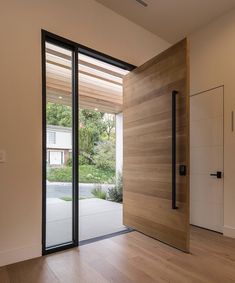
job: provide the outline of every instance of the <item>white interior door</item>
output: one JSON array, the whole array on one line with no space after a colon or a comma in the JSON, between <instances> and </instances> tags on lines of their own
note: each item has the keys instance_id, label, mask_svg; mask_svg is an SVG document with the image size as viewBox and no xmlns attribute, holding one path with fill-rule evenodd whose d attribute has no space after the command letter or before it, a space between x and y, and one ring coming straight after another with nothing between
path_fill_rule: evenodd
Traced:
<instances>
[{"instance_id":1,"label":"white interior door","mask_svg":"<svg viewBox=\"0 0 235 283\"><path fill-rule=\"evenodd\" d=\"M190 101L190 153L191 157L190 182L190 216L191 224L206 228L215 231L222 232L223 222L223 88L220 87L215 89L207 91L197 95L191 96ZM213 176L210 174L215 174L220 171L222 174L221 178L217 178L220 176Z\"/></svg>"}]
</instances>

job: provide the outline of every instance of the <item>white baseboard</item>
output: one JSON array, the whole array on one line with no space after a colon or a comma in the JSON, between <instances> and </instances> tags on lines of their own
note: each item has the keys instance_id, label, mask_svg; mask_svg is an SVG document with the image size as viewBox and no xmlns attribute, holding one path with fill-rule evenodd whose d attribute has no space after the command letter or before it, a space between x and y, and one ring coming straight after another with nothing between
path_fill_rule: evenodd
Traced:
<instances>
[{"instance_id":1,"label":"white baseboard","mask_svg":"<svg viewBox=\"0 0 235 283\"><path fill-rule=\"evenodd\" d=\"M235 228L234 227L226 226L226 224L223 228L223 235L228 237L235 238Z\"/></svg>"},{"instance_id":2,"label":"white baseboard","mask_svg":"<svg viewBox=\"0 0 235 283\"><path fill-rule=\"evenodd\" d=\"M36 245L32 246L29 246L16 249L1 251L0 252L0 266L3 266L21 261L22 261L38 257L40 257L42 253L42 250L41 245Z\"/></svg>"}]
</instances>

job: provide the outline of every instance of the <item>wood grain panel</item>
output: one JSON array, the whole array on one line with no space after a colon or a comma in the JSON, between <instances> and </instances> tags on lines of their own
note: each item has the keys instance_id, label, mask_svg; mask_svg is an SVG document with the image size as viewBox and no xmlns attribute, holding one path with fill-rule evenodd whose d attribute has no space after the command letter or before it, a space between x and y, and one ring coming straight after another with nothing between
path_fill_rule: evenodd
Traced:
<instances>
[{"instance_id":1,"label":"wood grain panel","mask_svg":"<svg viewBox=\"0 0 235 283\"><path fill-rule=\"evenodd\" d=\"M123 99L124 127L124 211L124 224L152 237L185 251L189 252L189 176L179 176L178 169L180 164L186 165L189 172L189 117L188 94L189 87L188 82L188 53L187 40L185 39L136 69L124 77L124 95ZM178 209L173 210L171 206L172 202L172 98L172 90L178 90L176 115L177 119L176 129L177 135L176 161L177 165L177 203Z\"/></svg>"},{"instance_id":2,"label":"wood grain panel","mask_svg":"<svg viewBox=\"0 0 235 283\"><path fill-rule=\"evenodd\" d=\"M78 67L79 85L79 104L80 108L89 109L97 109L100 111L114 114L122 112L122 107L123 103L122 98L123 94L122 87L122 78L128 71L119 68L88 56L79 53L79 63ZM71 71L72 71L71 52L47 43L46 54L47 97L48 101L55 103L62 103L66 105L71 105L72 80Z\"/></svg>"}]
</instances>

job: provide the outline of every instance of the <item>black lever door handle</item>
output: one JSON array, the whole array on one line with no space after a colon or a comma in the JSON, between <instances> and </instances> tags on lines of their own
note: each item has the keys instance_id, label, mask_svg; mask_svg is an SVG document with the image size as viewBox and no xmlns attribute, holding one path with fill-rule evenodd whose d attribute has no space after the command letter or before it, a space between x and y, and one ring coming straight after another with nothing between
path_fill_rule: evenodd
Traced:
<instances>
[{"instance_id":1,"label":"black lever door handle","mask_svg":"<svg viewBox=\"0 0 235 283\"><path fill-rule=\"evenodd\" d=\"M222 177L222 172L220 171L215 172L217 173L211 173L210 176L214 176L218 178L219 179L223 178Z\"/></svg>"}]
</instances>

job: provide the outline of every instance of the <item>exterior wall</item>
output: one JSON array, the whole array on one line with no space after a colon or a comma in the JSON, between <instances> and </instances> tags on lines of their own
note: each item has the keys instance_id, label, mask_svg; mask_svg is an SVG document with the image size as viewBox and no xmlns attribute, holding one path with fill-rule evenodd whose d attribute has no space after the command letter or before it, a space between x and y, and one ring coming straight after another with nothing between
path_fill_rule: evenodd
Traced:
<instances>
[{"instance_id":1,"label":"exterior wall","mask_svg":"<svg viewBox=\"0 0 235 283\"><path fill-rule=\"evenodd\" d=\"M122 173L123 165L123 113L120 113L116 115L116 176L118 173Z\"/></svg>"},{"instance_id":2,"label":"exterior wall","mask_svg":"<svg viewBox=\"0 0 235 283\"><path fill-rule=\"evenodd\" d=\"M49 143L49 140L47 143L47 148L60 149L72 149L72 129L70 128L61 127L51 126L47 126L47 133L50 132L54 132L55 134L55 143Z\"/></svg>"},{"instance_id":3,"label":"exterior wall","mask_svg":"<svg viewBox=\"0 0 235 283\"><path fill-rule=\"evenodd\" d=\"M190 58L191 70L191 89L190 93L193 94L222 85L224 85L224 234L228 236L235 237L235 169L234 163L235 157L235 132L231 132L231 112L235 110L235 54L235 9L190 36L191 50Z\"/></svg>"},{"instance_id":4,"label":"exterior wall","mask_svg":"<svg viewBox=\"0 0 235 283\"><path fill-rule=\"evenodd\" d=\"M0 236L0 265L3 265L41 255L42 191L42 174L41 170L42 160L42 110L41 103L42 99L41 86L41 29L44 29L133 64L138 65L146 61L169 46L165 41L92 0L9 0L2 0L0 12L0 33L2 41L0 47L0 58L1 66L0 71L1 85L0 108L0 126L1 132L0 149L6 151L6 162L0 164L0 225L1 229ZM27 147L27 156L23 149Z\"/></svg>"},{"instance_id":5,"label":"exterior wall","mask_svg":"<svg viewBox=\"0 0 235 283\"><path fill-rule=\"evenodd\" d=\"M47 161L50 166L52 166L59 167L65 165L69 157L69 152L73 151L72 150L72 129L70 128L65 127L48 125L47 128ZM51 158L53 153L54 152L60 152L63 156L63 158L61 158L61 162L62 163L58 164L53 163L53 158ZM52 141L49 137L50 133L54 134L54 141Z\"/></svg>"}]
</instances>

